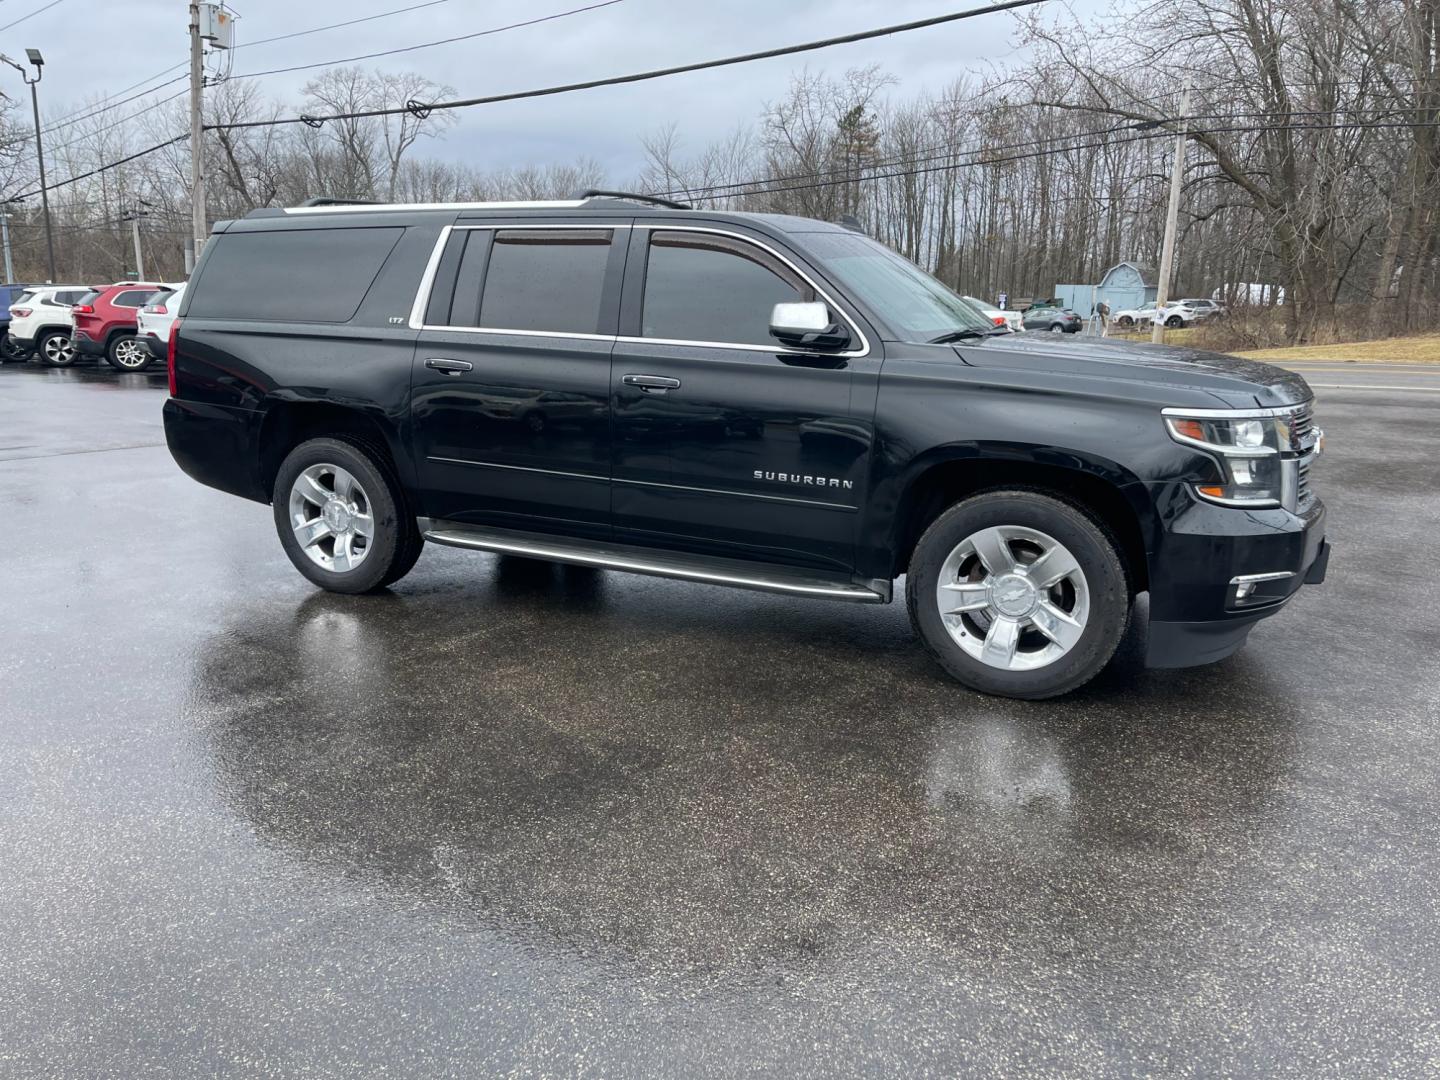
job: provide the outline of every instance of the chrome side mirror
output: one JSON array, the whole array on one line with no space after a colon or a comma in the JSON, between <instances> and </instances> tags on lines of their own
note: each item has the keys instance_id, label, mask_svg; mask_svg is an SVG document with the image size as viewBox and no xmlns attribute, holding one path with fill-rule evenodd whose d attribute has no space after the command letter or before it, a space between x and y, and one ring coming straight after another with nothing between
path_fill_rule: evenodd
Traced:
<instances>
[{"instance_id":1,"label":"chrome side mirror","mask_svg":"<svg viewBox=\"0 0 1440 1080\"><path fill-rule=\"evenodd\" d=\"M772 310L769 332L780 343L793 348L831 351L845 349L850 343L850 334L832 315L825 302L778 302Z\"/></svg>"}]
</instances>

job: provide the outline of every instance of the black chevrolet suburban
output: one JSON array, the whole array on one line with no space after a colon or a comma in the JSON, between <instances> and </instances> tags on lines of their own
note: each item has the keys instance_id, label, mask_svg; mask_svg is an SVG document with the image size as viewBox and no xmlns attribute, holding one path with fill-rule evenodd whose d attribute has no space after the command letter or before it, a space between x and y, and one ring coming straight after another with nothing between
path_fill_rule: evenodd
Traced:
<instances>
[{"instance_id":1,"label":"black chevrolet suburban","mask_svg":"<svg viewBox=\"0 0 1440 1080\"><path fill-rule=\"evenodd\" d=\"M1211 353L998 330L926 272L853 228L787 216L705 211L594 192L573 201L516 204L360 205L320 200L216 225L171 332L165 428L173 458L196 481L272 506L280 541L297 570L324 589L357 594L387 587L413 568L424 542L821 598L884 604L902 574L913 627L937 663L962 683L988 693L1040 699L1079 687L1111 659L1138 593L1149 593L1148 663L1171 668L1219 660L1326 568L1325 512L1308 475L1322 442L1304 379L1277 368Z\"/></svg>"}]
</instances>

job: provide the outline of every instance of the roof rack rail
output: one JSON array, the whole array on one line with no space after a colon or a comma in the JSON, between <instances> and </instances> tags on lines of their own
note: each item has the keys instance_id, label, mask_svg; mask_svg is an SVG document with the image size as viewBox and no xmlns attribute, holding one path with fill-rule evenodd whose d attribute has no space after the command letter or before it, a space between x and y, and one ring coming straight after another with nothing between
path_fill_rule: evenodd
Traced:
<instances>
[{"instance_id":1,"label":"roof rack rail","mask_svg":"<svg viewBox=\"0 0 1440 1080\"><path fill-rule=\"evenodd\" d=\"M688 210L693 208L688 204L674 201L659 196L614 190L592 189L587 189L577 195L576 199L585 200L593 198L610 198L635 201L657 205L672 209Z\"/></svg>"},{"instance_id":2,"label":"roof rack rail","mask_svg":"<svg viewBox=\"0 0 1440 1080\"><path fill-rule=\"evenodd\" d=\"M378 200L328 197L324 196L316 196L305 200L299 205L303 207L354 205L378 205Z\"/></svg>"}]
</instances>

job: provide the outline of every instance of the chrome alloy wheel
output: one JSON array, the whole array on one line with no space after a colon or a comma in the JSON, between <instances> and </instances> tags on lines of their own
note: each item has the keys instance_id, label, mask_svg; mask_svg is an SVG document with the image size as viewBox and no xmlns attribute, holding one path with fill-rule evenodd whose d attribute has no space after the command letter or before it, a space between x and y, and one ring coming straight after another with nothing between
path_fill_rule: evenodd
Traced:
<instances>
[{"instance_id":1,"label":"chrome alloy wheel","mask_svg":"<svg viewBox=\"0 0 1440 1080\"><path fill-rule=\"evenodd\" d=\"M313 563L328 571L342 573L355 569L367 556L373 543L374 527L371 504L363 488L351 473L333 464L317 464L304 469L293 483L289 499L290 521L300 548Z\"/></svg>"},{"instance_id":2,"label":"chrome alloy wheel","mask_svg":"<svg viewBox=\"0 0 1440 1080\"><path fill-rule=\"evenodd\" d=\"M127 338L115 343L114 354L117 365L126 370L138 370L146 365L150 358L149 353L137 338Z\"/></svg>"},{"instance_id":3,"label":"chrome alloy wheel","mask_svg":"<svg viewBox=\"0 0 1440 1080\"><path fill-rule=\"evenodd\" d=\"M1047 666L1066 655L1080 641L1088 620L1091 601L1085 575L1071 552L1051 536L1026 526L995 526L977 531L955 547L941 566L935 596L943 622L952 639L971 656L989 666L1012 671L1033 670Z\"/></svg>"},{"instance_id":4,"label":"chrome alloy wheel","mask_svg":"<svg viewBox=\"0 0 1440 1080\"><path fill-rule=\"evenodd\" d=\"M60 334L53 334L45 339L43 346L43 359L50 364L57 366L66 366L75 360L75 351L72 337Z\"/></svg>"}]
</instances>

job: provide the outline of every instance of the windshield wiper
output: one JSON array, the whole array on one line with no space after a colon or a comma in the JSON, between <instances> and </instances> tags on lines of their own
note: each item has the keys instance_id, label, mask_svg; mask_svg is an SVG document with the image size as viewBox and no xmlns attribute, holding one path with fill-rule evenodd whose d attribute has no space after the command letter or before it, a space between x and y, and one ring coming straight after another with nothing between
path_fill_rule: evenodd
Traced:
<instances>
[{"instance_id":1,"label":"windshield wiper","mask_svg":"<svg viewBox=\"0 0 1440 1080\"><path fill-rule=\"evenodd\" d=\"M969 338L980 338L1004 334L1006 331L996 330L984 330L973 328L965 328L947 332L931 339L926 343L935 344L947 343Z\"/></svg>"}]
</instances>

